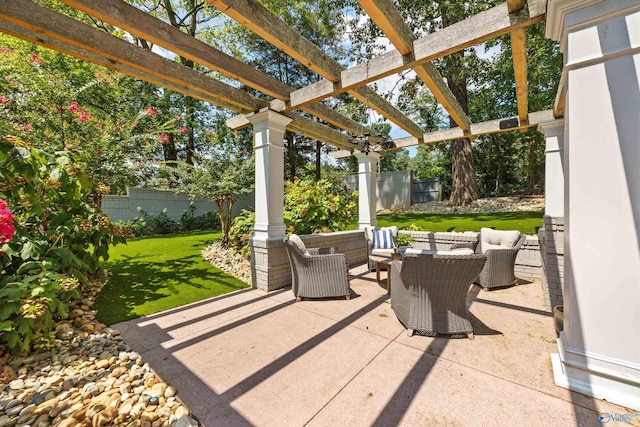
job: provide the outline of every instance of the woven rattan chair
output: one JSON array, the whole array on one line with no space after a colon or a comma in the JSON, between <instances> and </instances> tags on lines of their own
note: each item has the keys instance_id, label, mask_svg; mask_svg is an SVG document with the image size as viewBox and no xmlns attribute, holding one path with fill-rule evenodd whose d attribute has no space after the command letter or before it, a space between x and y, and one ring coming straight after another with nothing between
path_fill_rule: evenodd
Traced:
<instances>
[{"instance_id":1,"label":"woven rattan chair","mask_svg":"<svg viewBox=\"0 0 640 427\"><path fill-rule=\"evenodd\" d=\"M481 254L463 255L410 255L405 256L403 261L393 261L391 265L391 305L400 322L407 328L409 337L413 335L414 331L430 335L439 334L465 334L473 340L473 330L468 315L466 300L470 287L482 268L486 260L486 256Z\"/></svg>"},{"instance_id":2,"label":"woven rattan chair","mask_svg":"<svg viewBox=\"0 0 640 427\"><path fill-rule=\"evenodd\" d=\"M372 255L389 257L390 258L394 252L394 248L388 249L376 249L374 243L374 231L379 227L365 227L365 237L367 244L367 248L369 259L368 263L369 271L374 271L376 268L376 263L370 258ZM395 240L398 234L398 226L392 226L390 227L381 227L383 228L387 228L392 231L392 235Z\"/></svg>"},{"instance_id":3,"label":"woven rattan chair","mask_svg":"<svg viewBox=\"0 0 640 427\"><path fill-rule=\"evenodd\" d=\"M300 238L294 234L284 239L286 249L290 263L292 275L292 290L298 301L304 298L315 298L345 296L347 300L350 299L350 289L348 267L345 254L335 253L335 248L306 248Z\"/></svg>"},{"instance_id":4,"label":"woven rattan chair","mask_svg":"<svg viewBox=\"0 0 640 427\"><path fill-rule=\"evenodd\" d=\"M526 236L517 231L502 231L483 228L480 233L478 246L475 251L487 255L487 262L475 281L486 291L493 288L499 288L518 284L515 274L515 263L518 252L526 240Z\"/></svg>"}]
</instances>

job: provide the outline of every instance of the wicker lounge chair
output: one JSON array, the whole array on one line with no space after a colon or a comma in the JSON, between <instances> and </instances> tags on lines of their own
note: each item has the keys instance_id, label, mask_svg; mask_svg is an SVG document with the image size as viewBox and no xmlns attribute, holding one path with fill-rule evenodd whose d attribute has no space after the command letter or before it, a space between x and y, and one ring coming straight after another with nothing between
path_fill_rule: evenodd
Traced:
<instances>
[{"instance_id":1,"label":"wicker lounge chair","mask_svg":"<svg viewBox=\"0 0 640 427\"><path fill-rule=\"evenodd\" d=\"M437 334L465 334L473 340L473 329L468 317L466 298L473 281L478 275L486 260L486 256L481 254L461 255L443 255L442 254L421 255L407 254L402 261L393 261L391 265L391 302L393 310L400 321L407 328L409 337L416 331L430 335Z\"/></svg>"},{"instance_id":2,"label":"wicker lounge chair","mask_svg":"<svg viewBox=\"0 0 640 427\"><path fill-rule=\"evenodd\" d=\"M374 241L374 234L375 230L382 229L387 229L391 230L392 236L394 240L398 234L398 227L394 226L389 227L385 227L381 228L375 227L365 227L365 236L367 243L368 256L371 257L372 255L389 257L390 258L395 251L395 247L389 248L376 248ZM369 271L374 271L376 268L376 263L369 257Z\"/></svg>"},{"instance_id":3,"label":"wicker lounge chair","mask_svg":"<svg viewBox=\"0 0 640 427\"><path fill-rule=\"evenodd\" d=\"M481 253L487 255L487 261L476 281L485 291L494 288L510 286L517 284L517 279L514 272L516 257L518 252L526 240L526 235L522 234L518 231L502 231L486 228L482 228L479 238L479 242L475 250L476 253Z\"/></svg>"},{"instance_id":4,"label":"wicker lounge chair","mask_svg":"<svg viewBox=\"0 0 640 427\"><path fill-rule=\"evenodd\" d=\"M284 239L286 249L290 263L292 275L292 290L298 301L304 298L315 298L345 296L347 300L350 299L350 289L348 267L345 254L335 253L335 248L306 248L300 237L294 234Z\"/></svg>"}]
</instances>

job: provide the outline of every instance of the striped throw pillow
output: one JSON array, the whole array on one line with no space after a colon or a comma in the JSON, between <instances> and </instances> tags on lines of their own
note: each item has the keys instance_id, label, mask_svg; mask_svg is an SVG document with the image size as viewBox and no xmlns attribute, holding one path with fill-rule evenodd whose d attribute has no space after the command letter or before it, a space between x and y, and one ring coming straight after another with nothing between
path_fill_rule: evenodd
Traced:
<instances>
[{"instance_id":1,"label":"striped throw pillow","mask_svg":"<svg viewBox=\"0 0 640 427\"><path fill-rule=\"evenodd\" d=\"M393 239L393 233L391 229L375 229L374 232L374 248L379 249L391 249L395 247Z\"/></svg>"}]
</instances>

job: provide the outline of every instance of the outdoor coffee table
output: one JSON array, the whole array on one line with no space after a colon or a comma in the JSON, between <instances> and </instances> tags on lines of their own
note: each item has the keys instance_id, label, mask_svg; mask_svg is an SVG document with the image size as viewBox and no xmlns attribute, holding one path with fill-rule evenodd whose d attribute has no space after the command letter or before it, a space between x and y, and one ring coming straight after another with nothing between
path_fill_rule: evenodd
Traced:
<instances>
[{"instance_id":1,"label":"outdoor coffee table","mask_svg":"<svg viewBox=\"0 0 640 427\"><path fill-rule=\"evenodd\" d=\"M380 255L370 255L369 258L370 261L375 263L376 273L376 279L379 284L380 282L380 271L382 266L386 266L387 270L387 293L390 294L391 286L391 276L390 265L393 260L399 260L400 256L394 253L390 256Z\"/></svg>"}]
</instances>

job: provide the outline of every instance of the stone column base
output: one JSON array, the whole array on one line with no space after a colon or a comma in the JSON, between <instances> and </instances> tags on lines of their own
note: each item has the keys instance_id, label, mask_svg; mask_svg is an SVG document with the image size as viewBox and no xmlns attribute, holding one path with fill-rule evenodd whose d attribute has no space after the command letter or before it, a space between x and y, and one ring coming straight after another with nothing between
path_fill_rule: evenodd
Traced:
<instances>
[{"instance_id":1,"label":"stone column base","mask_svg":"<svg viewBox=\"0 0 640 427\"><path fill-rule=\"evenodd\" d=\"M251 253L252 287L266 291L271 291L289 286L291 285L291 272L288 258L283 241L283 237L271 237L267 238L254 236L250 239Z\"/></svg>"},{"instance_id":2,"label":"stone column base","mask_svg":"<svg viewBox=\"0 0 640 427\"><path fill-rule=\"evenodd\" d=\"M543 273L542 277L543 289L545 297L545 305L548 310L552 310L554 306L563 305L564 273L564 218L545 215L543 220L545 226L538 231L540 241L540 245Z\"/></svg>"}]
</instances>

